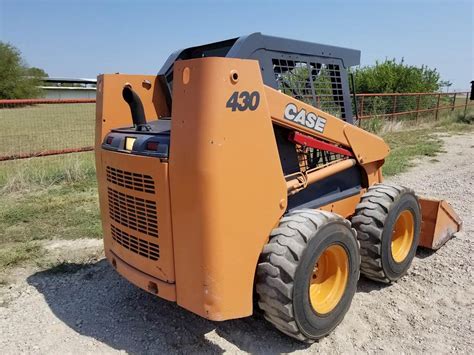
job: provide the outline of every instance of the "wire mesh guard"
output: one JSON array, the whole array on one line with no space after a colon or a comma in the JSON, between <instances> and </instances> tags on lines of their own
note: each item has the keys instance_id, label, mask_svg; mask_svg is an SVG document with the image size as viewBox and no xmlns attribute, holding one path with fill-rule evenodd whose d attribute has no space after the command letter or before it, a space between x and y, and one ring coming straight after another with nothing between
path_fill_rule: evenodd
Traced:
<instances>
[{"instance_id":1,"label":"wire mesh guard","mask_svg":"<svg viewBox=\"0 0 474 355\"><path fill-rule=\"evenodd\" d=\"M274 75L280 91L299 100L316 107L330 114L343 119L346 117L344 103L343 91L340 66L336 64L328 64L316 62L310 62L280 59L272 59Z\"/></svg>"}]
</instances>

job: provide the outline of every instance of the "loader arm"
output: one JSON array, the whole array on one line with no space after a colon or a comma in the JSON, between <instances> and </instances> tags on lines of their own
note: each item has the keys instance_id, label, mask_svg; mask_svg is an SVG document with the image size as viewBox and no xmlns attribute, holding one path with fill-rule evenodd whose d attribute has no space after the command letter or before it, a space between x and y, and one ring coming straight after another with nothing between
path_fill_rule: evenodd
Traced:
<instances>
[{"instance_id":1,"label":"loader arm","mask_svg":"<svg viewBox=\"0 0 474 355\"><path fill-rule=\"evenodd\" d=\"M387 144L379 137L344 121L328 113L264 85L265 94L269 105L271 119L276 124L314 138L334 144L332 150L343 148L347 148L346 158L354 157L359 165L366 171L368 179L368 185L382 181L381 167L390 150ZM453 234L461 229L462 221L446 201L418 196L422 213L422 228L420 246L436 250L446 242ZM311 177L304 175L304 182L301 178L287 179L287 186L289 195L299 192L311 182L333 174L337 171L341 171L355 164L354 159L346 159L314 172ZM338 202L340 203L323 206L319 209L331 211L335 210L344 215L351 214L354 206L354 201L347 200ZM350 212L345 212L346 208Z\"/></svg>"},{"instance_id":2,"label":"loader arm","mask_svg":"<svg viewBox=\"0 0 474 355\"><path fill-rule=\"evenodd\" d=\"M387 144L379 137L344 121L321 110L303 102L295 99L265 85L265 94L269 104L270 114L272 121L276 124L337 145L350 149L353 153L359 164L366 164L383 160L389 154L390 150Z\"/></svg>"}]
</instances>

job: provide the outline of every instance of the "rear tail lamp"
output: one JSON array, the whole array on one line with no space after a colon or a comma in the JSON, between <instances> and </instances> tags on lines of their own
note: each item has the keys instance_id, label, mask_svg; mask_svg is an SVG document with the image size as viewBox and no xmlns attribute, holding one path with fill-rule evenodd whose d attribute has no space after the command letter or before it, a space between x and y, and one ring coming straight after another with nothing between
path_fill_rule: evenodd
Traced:
<instances>
[{"instance_id":1,"label":"rear tail lamp","mask_svg":"<svg viewBox=\"0 0 474 355\"><path fill-rule=\"evenodd\" d=\"M159 143L157 142L147 142L146 146L146 150L153 151L157 151L158 149Z\"/></svg>"}]
</instances>

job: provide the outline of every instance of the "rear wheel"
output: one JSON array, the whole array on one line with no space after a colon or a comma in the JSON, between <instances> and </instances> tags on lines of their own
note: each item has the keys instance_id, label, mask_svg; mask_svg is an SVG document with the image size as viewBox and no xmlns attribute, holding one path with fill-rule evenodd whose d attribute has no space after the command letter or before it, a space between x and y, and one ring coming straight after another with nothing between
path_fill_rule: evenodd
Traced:
<instances>
[{"instance_id":1,"label":"rear wheel","mask_svg":"<svg viewBox=\"0 0 474 355\"><path fill-rule=\"evenodd\" d=\"M415 255L420 235L421 221L421 213L419 203L413 191L407 188L392 184L378 184L369 188L367 193L363 195L361 201L356 208L356 212L352 220L352 225L356 229L361 248L361 273L368 278L378 281L389 283L397 280L405 274L410 266Z\"/></svg>"},{"instance_id":2,"label":"rear wheel","mask_svg":"<svg viewBox=\"0 0 474 355\"><path fill-rule=\"evenodd\" d=\"M256 290L259 297L259 306L264 313L265 318L281 331L299 340L311 342L327 335L341 322L351 303L358 281L360 260L357 241L348 221L335 214L322 211L302 210L290 214L282 218L279 227L273 231L270 241L264 248L257 270Z\"/></svg>"}]
</instances>

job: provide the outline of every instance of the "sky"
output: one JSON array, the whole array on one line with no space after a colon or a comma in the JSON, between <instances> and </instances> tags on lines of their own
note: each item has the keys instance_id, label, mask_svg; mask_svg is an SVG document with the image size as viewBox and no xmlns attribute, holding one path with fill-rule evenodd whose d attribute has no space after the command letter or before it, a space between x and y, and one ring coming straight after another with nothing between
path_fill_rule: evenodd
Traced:
<instances>
[{"instance_id":1,"label":"sky","mask_svg":"<svg viewBox=\"0 0 474 355\"><path fill-rule=\"evenodd\" d=\"M474 0L346 0L249 1L245 0L158 1L144 0L0 0L0 41L9 42L20 50L28 65L42 68L52 77L94 78L100 73L115 73L156 74L173 50L257 32L277 36L358 49L362 52L361 65L369 65L386 58L403 58L407 64L437 68L443 79L453 82L451 89L467 90L474 79L474 51L473 34Z\"/></svg>"}]
</instances>

